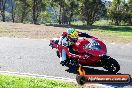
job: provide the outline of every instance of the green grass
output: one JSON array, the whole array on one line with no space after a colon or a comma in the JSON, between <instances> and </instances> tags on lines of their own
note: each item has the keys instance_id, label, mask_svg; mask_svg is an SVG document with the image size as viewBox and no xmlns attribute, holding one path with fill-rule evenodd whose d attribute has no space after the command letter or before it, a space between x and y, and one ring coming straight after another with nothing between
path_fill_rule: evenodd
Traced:
<instances>
[{"instance_id":1,"label":"green grass","mask_svg":"<svg viewBox=\"0 0 132 88\"><path fill-rule=\"evenodd\" d=\"M132 38L132 26L109 26L103 27L103 26L99 28L98 28L92 32L99 32L113 36L118 37L128 38Z\"/></svg>"},{"instance_id":2,"label":"green grass","mask_svg":"<svg viewBox=\"0 0 132 88\"><path fill-rule=\"evenodd\" d=\"M96 21L93 25L103 26L110 25L111 24L111 20L98 20L100 21ZM70 23L73 25L86 25L86 22L78 21L74 21Z\"/></svg>"},{"instance_id":3,"label":"green grass","mask_svg":"<svg viewBox=\"0 0 132 88\"><path fill-rule=\"evenodd\" d=\"M116 43L127 44L132 44L132 26L95 26L91 27L88 31L88 29L79 29L79 31L86 32L91 35L96 37L105 42L114 43L112 42Z\"/></svg>"},{"instance_id":4,"label":"green grass","mask_svg":"<svg viewBox=\"0 0 132 88\"><path fill-rule=\"evenodd\" d=\"M115 39L117 37L130 38L132 39L132 26L95 26L94 28L89 31L90 32L96 34L100 33L106 35L111 36L115 36ZM86 32L87 32L87 31L85 28L84 30L80 30Z\"/></svg>"},{"instance_id":5,"label":"green grass","mask_svg":"<svg viewBox=\"0 0 132 88\"><path fill-rule=\"evenodd\" d=\"M0 74L0 88L75 88L78 86L72 83L65 83L62 81L58 81L50 80L42 78L38 78L25 76L18 76L10 75Z\"/></svg>"},{"instance_id":6,"label":"green grass","mask_svg":"<svg viewBox=\"0 0 132 88\"><path fill-rule=\"evenodd\" d=\"M110 25L111 21L112 20L98 20L100 21L96 21L93 25L102 26L106 26Z\"/></svg>"},{"instance_id":7,"label":"green grass","mask_svg":"<svg viewBox=\"0 0 132 88\"><path fill-rule=\"evenodd\" d=\"M86 24L81 21L74 21L76 22L71 22L72 25L83 25Z\"/></svg>"}]
</instances>

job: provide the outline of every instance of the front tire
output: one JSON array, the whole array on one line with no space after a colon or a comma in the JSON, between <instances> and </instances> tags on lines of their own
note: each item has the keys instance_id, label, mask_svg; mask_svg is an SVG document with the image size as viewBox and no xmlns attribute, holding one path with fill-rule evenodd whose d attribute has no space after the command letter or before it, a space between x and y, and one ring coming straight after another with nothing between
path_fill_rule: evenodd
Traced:
<instances>
[{"instance_id":1,"label":"front tire","mask_svg":"<svg viewBox=\"0 0 132 88\"><path fill-rule=\"evenodd\" d=\"M103 59L104 66L102 67L105 69L110 73L116 73L120 70L120 66L118 62L114 59L108 56L107 57Z\"/></svg>"}]
</instances>

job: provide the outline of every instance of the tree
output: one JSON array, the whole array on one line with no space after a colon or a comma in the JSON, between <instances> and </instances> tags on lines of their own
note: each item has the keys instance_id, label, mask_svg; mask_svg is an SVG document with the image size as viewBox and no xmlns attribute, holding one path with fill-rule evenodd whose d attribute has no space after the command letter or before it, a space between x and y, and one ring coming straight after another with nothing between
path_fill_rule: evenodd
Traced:
<instances>
[{"instance_id":1,"label":"tree","mask_svg":"<svg viewBox=\"0 0 132 88\"><path fill-rule=\"evenodd\" d=\"M20 20L22 24L24 20L26 18L28 13L29 13L30 9L30 3L29 5L28 0L20 0L20 1L22 5L22 12L21 19Z\"/></svg>"},{"instance_id":2,"label":"tree","mask_svg":"<svg viewBox=\"0 0 132 88\"><path fill-rule=\"evenodd\" d=\"M5 16L6 4L7 0L0 0L0 9L1 13L0 11L2 17L2 21L5 22Z\"/></svg>"},{"instance_id":3,"label":"tree","mask_svg":"<svg viewBox=\"0 0 132 88\"><path fill-rule=\"evenodd\" d=\"M75 14L76 16L78 11L79 5L79 1L75 0L69 0L69 1L67 8L66 12L67 10L66 14L67 12L66 16L67 15L69 26L71 23L72 19Z\"/></svg>"},{"instance_id":4,"label":"tree","mask_svg":"<svg viewBox=\"0 0 132 88\"><path fill-rule=\"evenodd\" d=\"M51 4L51 5L54 9L54 13L56 17L59 24L69 24L70 26L73 16L77 14L77 11L79 7L79 0L50 0L52 1Z\"/></svg>"},{"instance_id":5,"label":"tree","mask_svg":"<svg viewBox=\"0 0 132 88\"><path fill-rule=\"evenodd\" d=\"M33 0L32 3L32 15L33 23L36 24L37 24L38 18L40 15L40 13L46 9L46 3L47 5L46 0Z\"/></svg>"},{"instance_id":6,"label":"tree","mask_svg":"<svg viewBox=\"0 0 132 88\"><path fill-rule=\"evenodd\" d=\"M132 25L132 0L128 0L128 24L131 25Z\"/></svg>"},{"instance_id":7,"label":"tree","mask_svg":"<svg viewBox=\"0 0 132 88\"><path fill-rule=\"evenodd\" d=\"M57 11L56 9L55 14L56 14L58 23L60 24L64 23L61 21L63 21L62 16L62 14L64 14L63 10L64 12L64 7L66 4L65 0L51 0L51 6L55 8L56 7L57 7ZM54 10L55 10L55 9L54 8ZM58 12L58 13L57 14L57 12Z\"/></svg>"},{"instance_id":8,"label":"tree","mask_svg":"<svg viewBox=\"0 0 132 88\"><path fill-rule=\"evenodd\" d=\"M49 0L9 0L11 1L7 4L11 4L9 5L11 8L11 12L10 10L12 17L12 21L15 22L13 21L18 22L25 23L26 22L30 22L36 24L37 24L39 16L40 16L41 12L46 10L46 5L48 1Z\"/></svg>"},{"instance_id":9,"label":"tree","mask_svg":"<svg viewBox=\"0 0 132 88\"><path fill-rule=\"evenodd\" d=\"M132 0L124 1L126 0L113 0L112 3L112 5L109 10L109 15L114 23L116 24L114 25L120 25L121 23L126 24L126 23L130 25L132 25Z\"/></svg>"},{"instance_id":10,"label":"tree","mask_svg":"<svg viewBox=\"0 0 132 88\"><path fill-rule=\"evenodd\" d=\"M109 15L111 18L113 23L114 21L115 23L115 25L119 25L121 22L123 18L123 1L121 0L113 0L112 3L112 5L109 10Z\"/></svg>"},{"instance_id":11,"label":"tree","mask_svg":"<svg viewBox=\"0 0 132 88\"><path fill-rule=\"evenodd\" d=\"M106 11L104 3L100 0L82 0L81 11L82 20L85 20L87 23L87 25L91 25L96 21L100 19L105 11Z\"/></svg>"},{"instance_id":12,"label":"tree","mask_svg":"<svg viewBox=\"0 0 132 88\"><path fill-rule=\"evenodd\" d=\"M29 17L31 14L31 0L15 0L14 11L15 15L15 19L17 23L18 22L24 23L26 19L29 19Z\"/></svg>"},{"instance_id":13,"label":"tree","mask_svg":"<svg viewBox=\"0 0 132 88\"><path fill-rule=\"evenodd\" d=\"M15 15L14 11L15 7L15 1L14 0L10 0L11 4L11 14L13 24L15 21Z\"/></svg>"}]
</instances>

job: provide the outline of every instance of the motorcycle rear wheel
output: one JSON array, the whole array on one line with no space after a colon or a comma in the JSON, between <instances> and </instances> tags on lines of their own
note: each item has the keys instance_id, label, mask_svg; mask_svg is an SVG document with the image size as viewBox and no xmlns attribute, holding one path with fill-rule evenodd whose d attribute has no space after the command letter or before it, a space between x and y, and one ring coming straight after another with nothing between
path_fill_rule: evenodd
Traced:
<instances>
[{"instance_id":1,"label":"motorcycle rear wheel","mask_svg":"<svg viewBox=\"0 0 132 88\"><path fill-rule=\"evenodd\" d=\"M76 76L76 80L79 85L82 85L86 83L86 78L83 76L77 74Z\"/></svg>"}]
</instances>

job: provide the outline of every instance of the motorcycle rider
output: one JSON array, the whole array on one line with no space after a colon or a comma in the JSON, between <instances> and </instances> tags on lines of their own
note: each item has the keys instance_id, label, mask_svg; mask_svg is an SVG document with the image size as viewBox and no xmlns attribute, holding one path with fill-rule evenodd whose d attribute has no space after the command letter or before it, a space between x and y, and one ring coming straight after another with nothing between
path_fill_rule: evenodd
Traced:
<instances>
[{"instance_id":1,"label":"motorcycle rider","mask_svg":"<svg viewBox=\"0 0 132 88\"><path fill-rule=\"evenodd\" d=\"M63 32L59 40L59 43L57 44L68 47L69 49L69 51L73 51L72 46L78 39L78 37L83 37L90 38L94 38L94 37L82 32L80 32L76 30L73 28L69 28L68 27L67 32ZM60 64L65 65L66 61L66 51L63 49L61 49L60 56Z\"/></svg>"}]
</instances>

